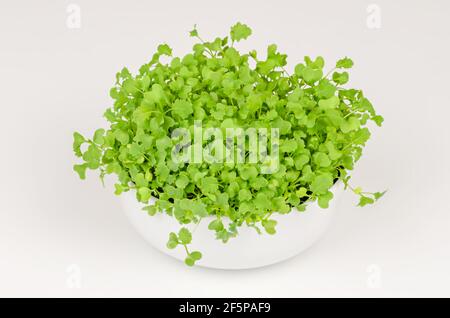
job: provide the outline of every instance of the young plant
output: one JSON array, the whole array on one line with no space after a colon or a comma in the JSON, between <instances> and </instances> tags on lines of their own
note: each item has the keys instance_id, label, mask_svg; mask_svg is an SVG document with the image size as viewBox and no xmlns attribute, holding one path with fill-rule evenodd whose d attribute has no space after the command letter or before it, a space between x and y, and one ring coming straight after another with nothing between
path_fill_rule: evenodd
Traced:
<instances>
[{"instance_id":1,"label":"young plant","mask_svg":"<svg viewBox=\"0 0 450 318\"><path fill-rule=\"evenodd\" d=\"M285 70L287 55L280 53L274 44L268 46L266 57L260 58L255 51L240 53L235 47L236 43L249 37L252 32L248 26L238 23L231 28L230 35L207 42L200 37L196 27L189 34L198 40L192 52L176 58L167 44L161 44L149 62L140 67L138 74L132 75L126 67L116 74L116 83L109 93L115 103L104 114L109 126L96 130L91 139L74 132L74 153L84 161L73 168L83 180L87 169L99 170L101 179L107 174L118 175L115 194L135 190L137 200L147 205L142 208L151 216L161 212L175 218L182 224L196 223L208 216L213 217L208 226L223 243L237 236L239 227L245 224L261 232L260 226L269 234L275 234L276 221L270 218L274 213L289 214L293 208L303 212L308 202L317 201L322 208L327 208L333 195L330 189L339 179L359 197L359 206L373 203L385 193L371 193L349 186L350 172L362 154L362 150L370 135L367 124L370 120L380 127L383 121L361 90L345 87L349 79L348 71L353 65L352 60L346 57L338 61L328 74L324 72L325 59L305 57L304 62L297 64L292 75ZM205 127L243 127L277 128L279 132L278 170L270 174L262 173L261 164L243 163L212 164L174 161L171 152L177 141L170 137L176 128L194 129L194 121L201 121ZM181 247L187 251L186 264L192 265L203 256L200 252L187 249L193 237L185 226L177 233L170 233L167 248ZM153 196L157 200L154 205L147 204ZM165 63L160 60L164 57L170 61Z\"/></svg>"}]
</instances>

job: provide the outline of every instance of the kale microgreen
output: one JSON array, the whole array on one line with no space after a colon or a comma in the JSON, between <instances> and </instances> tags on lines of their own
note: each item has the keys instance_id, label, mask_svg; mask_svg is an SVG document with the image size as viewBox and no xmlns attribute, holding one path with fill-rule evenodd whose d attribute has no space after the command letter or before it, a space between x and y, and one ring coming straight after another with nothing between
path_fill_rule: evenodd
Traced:
<instances>
[{"instance_id":1,"label":"kale microgreen","mask_svg":"<svg viewBox=\"0 0 450 318\"><path fill-rule=\"evenodd\" d=\"M385 192L370 193L349 185L349 174L371 135L366 123L370 120L380 127L383 121L361 90L342 87L350 80L348 71L354 64L348 56L340 60L324 75L325 60L320 56L314 59L306 56L303 63L296 64L292 76L285 70L287 55L280 53L274 44L268 46L266 58L259 59L255 50L242 54L233 45L249 37L252 31L246 24L238 23L231 28L230 35L207 42L201 38L196 26L189 34L198 40L192 52L180 57L174 57L172 50L167 44L160 44L149 62L140 67L138 74L132 75L126 67L116 74L116 85L109 92L115 104L103 114L109 123L109 128L96 130L91 140L74 132L73 151L83 162L73 168L83 180L87 169L99 170L101 179L107 174L117 174L116 194L135 189L137 200L145 204L143 208L150 216L163 212L177 219L180 224L198 223L202 218L213 217L208 226L223 243L238 235L238 226L246 225L260 232L259 224L269 234L275 234L276 221L270 218L275 213L289 213L293 207L303 212L308 202L318 201L320 207L327 208L333 196L329 189L339 179L360 198L359 206L375 203ZM176 162L170 157L174 142L169 136L177 128L191 129L199 119L205 127L263 127L280 129L279 165L274 174L264 174L260 164L240 163L217 164ZM167 247L171 249L182 246L186 252L185 264L191 266L203 256L197 251L188 251L193 236L185 226L177 233L170 233ZM169 57L170 63L160 61L161 56ZM147 204L153 196L155 204Z\"/></svg>"}]
</instances>

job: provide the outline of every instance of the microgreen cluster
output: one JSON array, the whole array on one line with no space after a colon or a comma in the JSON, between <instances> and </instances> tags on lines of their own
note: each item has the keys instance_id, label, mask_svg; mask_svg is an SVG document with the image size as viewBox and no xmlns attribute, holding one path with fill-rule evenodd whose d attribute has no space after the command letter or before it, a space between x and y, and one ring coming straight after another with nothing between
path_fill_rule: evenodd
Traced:
<instances>
[{"instance_id":1,"label":"microgreen cluster","mask_svg":"<svg viewBox=\"0 0 450 318\"><path fill-rule=\"evenodd\" d=\"M174 57L168 44L160 44L149 62L140 67L138 74L132 75L126 67L117 73L115 86L109 92L115 104L104 113L110 127L96 130L91 139L74 132L74 153L84 161L73 168L83 180L87 169L99 170L101 179L107 174L117 174L116 194L131 190L136 191L137 200L145 204L143 208L150 215L164 213L177 219L182 227L178 233L170 233L167 248L184 247L187 253L186 264L192 265L203 256L197 251L188 251L193 236L184 224L199 223L202 218L209 217L209 229L215 232L216 238L224 242L237 235L239 226L245 225L274 234L277 221L270 219L273 213L287 214L293 210L304 211L308 202L317 201L322 208L327 208L333 195L330 189L339 179L360 197L359 206L374 202L384 194L365 192L348 184L349 172L360 157L370 134L366 125L369 120L380 126L383 121L361 90L343 87L349 80L348 69L354 65L350 58L340 59L328 73L324 72L324 59L305 57L303 62L296 65L293 74L286 72L287 55L280 53L274 44L268 46L266 57L259 57L255 50L244 54L235 49L236 43L249 37L252 31L248 26L238 23L231 28L229 36L208 42L202 40L196 28L189 35L198 40L192 52L181 57ZM279 128L279 169L273 174L262 174L258 164L240 163L209 164L205 163L177 163L172 160L171 151L176 141L169 137L175 128L192 129L195 120L201 120L205 127ZM155 205L147 204L152 197L156 199Z\"/></svg>"}]
</instances>

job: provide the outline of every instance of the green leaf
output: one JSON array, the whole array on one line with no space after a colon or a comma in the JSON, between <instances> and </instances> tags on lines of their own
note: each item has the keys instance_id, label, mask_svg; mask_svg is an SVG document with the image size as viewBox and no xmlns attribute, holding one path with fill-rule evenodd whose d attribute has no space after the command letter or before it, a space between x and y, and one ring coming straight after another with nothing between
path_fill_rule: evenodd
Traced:
<instances>
[{"instance_id":1,"label":"green leaf","mask_svg":"<svg viewBox=\"0 0 450 318\"><path fill-rule=\"evenodd\" d=\"M217 179L213 177L206 177L200 180L200 187L204 193L215 193L217 190L218 192L218 186L219 184Z\"/></svg>"},{"instance_id":2,"label":"green leaf","mask_svg":"<svg viewBox=\"0 0 450 318\"><path fill-rule=\"evenodd\" d=\"M126 93L131 95L135 94L139 91L138 84L134 79L128 78L123 83L123 88Z\"/></svg>"},{"instance_id":3,"label":"green leaf","mask_svg":"<svg viewBox=\"0 0 450 318\"><path fill-rule=\"evenodd\" d=\"M176 186L180 188L185 188L190 182L190 180L188 176L186 175L181 175L177 178L176 182Z\"/></svg>"},{"instance_id":4,"label":"green leaf","mask_svg":"<svg viewBox=\"0 0 450 318\"><path fill-rule=\"evenodd\" d=\"M299 198L305 197L307 195L307 191L308 191L305 187L301 187L296 191L296 195L297 194Z\"/></svg>"},{"instance_id":5,"label":"green leaf","mask_svg":"<svg viewBox=\"0 0 450 318\"><path fill-rule=\"evenodd\" d=\"M288 153L293 152L297 149L298 146L296 141L291 139L292 140L287 140L282 143L280 147L280 151L284 153Z\"/></svg>"},{"instance_id":6,"label":"green leaf","mask_svg":"<svg viewBox=\"0 0 450 318\"><path fill-rule=\"evenodd\" d=\"M114 136L116 140L117 140L123 145L124 145L128 144L129 140L129 137L128 133L122 130L115 130L114 132Z\"/></svg>"},{"instance_id":7,"label":"green leaf","mask_svg":"<svg viewBox=\"0 0 450 318\"><path fill-rule=\"evenodd\" d=\"M157 50L160 55L163 55L172 56L172 49L166 44L162 44L158 46Z\"/></svg>"},{"instance_id":8,"label":"green leaf","mask_svg":"<svg viewBox=\"0 0 450 318\"><path fill-rule=\"evenodd\" d=\"M220 219L216 219L209 223L208 228L208 229L216 231L220 231L224 229L224 226L221 220Z\"/></svg>"},{"instance_id":9,"label":"green leaf","mask_svg":"<svg viewBox=\"0 0 450 318\"><path fill-rule=\"evenodd\" d=\"M315 88L319 98L324 99L328 99L335 95L336 89L337 88L326 79L321 79L317 87Z\"/></svg>"},{"instance_id":10,"label":"green leaf","mask_svg":"<svg viewBox=\"0 0 450 318\"><path fill-rule=\"evenodd\" d=\"M250 186L255 189L258 190L267 186L268 184L268 182L266 178L262 177L258 177L253 179L252 179L250 183Z\"/></svg>"},{"instance_id":11,"label":"green leaf","mask_svg":"<svg viewBox=\"0 0 450 318\"><path fill-rule=\"evenodd\" d=\"M120 195L122 192L123 194L124 188L121 184L116 184L114 185L115 187L115 195Z\"/></svg>"},{"instance_id":12,"label":"green leaf","mask_svg":"<svg viewBox=\"0 0 450 318\"><path fill-rule=\"evenodd\" d=\"M336 108L339 104L340 101L338 97L337 96L333 96L328 99L324 99L320 100L318 104L319 106L322 110L326 110Z\"/></svg>"},{"instance_id":13,"label":"green leaf","mask_svg":"<svg viewBox=\"0 0 450 318\"><path fill-rule=\"evenodd\" d=\"M323 57L319 56L313 61L309 56L305 56L304 59L307 67L309 67L315 69L321 69L323 68L325 63Z\"/></svg>"},{"instance_id":14,"label":"green leaf","mask_svg":"<svg viewBox=\"0 0 450 318\"><path fill-rule=\"evenodd\" d=\"M177 233L171 232L169 235L169 239L166 245L168 249L173 249L177 247L179 243L178 238L176 234Z\"/></svg>"},{"instance_id":15,"label":"green leaf","mask_svg":"<svg viewBox=\"0 0 450 318\"><path fill-rule=\"evenodd\" d=\"M353 139L353 143L356 145L364 145L366 141L370 138L370 132L367 128L363 128L356 131Z\"/></svg>"},{"instance_id":16,"label":"green leaf","mask_svg":"<svg viewBox=\"0 0 450 318\"><path fill-rule=\"evenodd\" d=\"M158 209L153 205L149 205L151 206L147 206L142 209L148 213L148 215L153 216L158 212Z\"/></svg>"},{"instance_id":17,"label":"green leaf","mask_svg":"<svg viewBox=\"0 0 450 318\"><path fill-rule=\"evenodd\" d=\"M297 76L301 78L303 78L303 73L305 69L306 68L304 64L300 63L295 66L294 71Z\"/></svg>"},{"instance_id":18,"label":"green leaf","mask_svg":"<svg viewBox=\"0 0 450 318\"><path fill-rule=\"evenodd\" d=\"M342 85L347 83L349 79L349 74L346 72L338 73L340 72L334 72L332 77L334 82L338 84Z\"/></svg>"},{"instance_id":19,"label":"green leaf","mask_svg":"<svg viewBox=\"0 0 450 318\"><path fill-rule=\"evenodd\" d=\"M374 199L377 200L381 198L387 191L382 191L384 192L375 192L374 195Z\"/></svg>"},{"instance_id":20,"label":"green leaf","mask_svg":"<svg viewBox=\"0 0 450 318\"><path fill-rule=\"evenodd\" d=\"M250 191L247 189L242 189L239 191L238 198L239 196L239 201L248 201L252 199L252 195Z\"/></svg>"},{"instance_id":21,"label":"green leaf","mask_svg":"<svg viewBox=\"0 0 450 318\"><path fill-rule=\"evenodd\" d=\"M144 174L142 173L138 173L132 178L134 182L137 187L145 187L149 184L148 183L146 179Z\"/></svg>"},{"instance_id":22,"label":"green leaf","mask_svg":"<svg viewBox=\"0 0 450 318\"><path fill-rule=\"evenodd\" d=\"M335 145L335 144L330 141L331 142L326 142L325 146L328 152L328 157L333 161L338 159L342 157L342 152L337 149Z\"/></svg>"},{"instance_id":23,"label":"green leaf","mask_svg":"<svg viewBox=\"0 0 450 318\"><path fill-rule=\"evenodd\" d=\"M93 139L94 143L98 144L99 145L103 145L104 141L104 138L105 130L101 128L95 131Z\"/></svg>"},{"instance_id":24,"label":"green leaf","mask_svg":"<svg viewBox=\"0 0 450 318\"><path fill-rule=\"evenodd\" d=\"M375 201L375 200L367 196L365 196L361 195L360 198L358 205L358 206L363 207L369 204L373 204Z\"/></svg>"},{"instance_id":25,"label":"green leaf","mask_svg":"<svg viewBox=\"0 0 450 318\"><path fill-rule=\"evenodd\" d=\"M322 78L323 74L321 69L314 69L307 67L303 70L303 78L305 81L307 83L311 85L318 81Z\"/></svg>"},{"instance_id":26,"label":"green leaf","mask_svg":"<svg viewBox=\"0 0 450 318\"><path fill-rule=\"evenodd\" d=\"M353 61L349 58L345 57L345 58L338 60L336 64L336 68L343 68L348 69L352 67L353 65Z\"/></svg>"},{"instance_id":27,"label":"green leaf","mask_svg":"<svg viewBox=\"0 0 450 318\"><path fill-rule=\"evenodd\" d=\"M172 111L174 115L177 115L181 117L182 118L186 118L193 113L193 107L191 103L186 100L181 100L179 99L175 101L172 106Z\"/></svg>"},{"instance_id":28,"label":"green leaf","mask_svg":"<svg viewBox=\"0 0 450 318\"><path fill-rule=\"evenodd\" d=\"M360 122L358 118L353 116L352 116L345 120L341 122L340 129L343 131L341 132L347 133L351 131L357 130L360 126Z\"/></svg>"},{"instance_id":29,"label":"green leaf","mask_svg":"<svg viewBox=\"0 0 450 318\"><path fill-rule=\"evenodd\" d=\"M240 23L238 23L231 27L230 35L232 40L237 42L243 39L247 39L252 33L252 30L246 25L239 22Z\"/></svg>"},{"instance_id":30,"label":"green leaf","mask_svg":"<svg viewBox=\"0 0 450 318\"><path fill-rule=\"evenodd\" d=\"M190 257L195 261L197 261L201 259L202 257L202 253L198 251L194 251L190 253Z\"/></svg>"},{"instance_id":31,"label":"green leaf","mask_svg":"<svg viewBox=\"0 0 450 318\"><path fill-rule=\"evenodd\" d=\"M262 222L262 226L263 226L267 233L272 235L276 233L276 229L275 228L277 224L277 221L273 220L263 220Z\"/></svg>"},{"instance_id":32,"label":"green leaf","mask_svg":"<svg viewBox=\"0 0 450 318\"><path fill-rule=\"evenodd\" d=\"M95 145L91 143L87 150L83 155L83 160L85 160L89 168L94 169L98 168L100 163L100 159L102 155L102 153L100 149Z\"/></svg>"},{"instance_id":33,"label":"green leaf","mask_svg":"<svg viewBox=\"0 0 450 318\"><path fill-rule=\"evenodd\" d=\"M153 84L150 91L145 92L143 102L148 105L161 104L165 101L166 101L166 94L163 87L159 84Z\"/></svg>"},{"instance_id":34,"label":"green leaf","mask_svg":"<svg viewBox=\"0 0 450 318\"><path fill-rule=\"evenodd\" d=\"M185 259L185 264L189 266L191 266L195 265L195 259L193 257L189 256L188 255Z\"/></svg>"},{"instance_id":35,"label":"green leaf","mask_svg":"<svg viewBox=\"0 0 450 318\"><path fill-rule=\"evenodd\" d=\"M73 135L73 140L74 138L73 145L73 150L75 154L77 157L81 157L82 155L81 149L80 148L82 144L86 142L86 140L80 133L76 132L74 132Z\"/></svg>"},{"instance_id":36,"label":"green leaf","mask_svg":"<svg viewBox=\"0 0 450 318\"><path fill-rule=\"evenodd\" d=\"M193 201L191 207L191 209L194 214L195 215L201 217L205 217L209 214L208 213L206 209L206 205L203 202L199 201Z\"/></svg>"},{"instance_id":37,"label":"green leaf","mask_svg":"<svg viewBox=\"0 0 450 318\"><path fill-rule=\"evenodd\" d=\"M191 37L198 37L198 32L195 24L193 30L190 31L189 34Z\"/></svg>"},{"instance_id":38,"label":"green leaf","mask_svg":"<svg viewBox=\"0 0 450 318\"><path fill-rule=\"evenodd\" d=\"M315 176L314 178L310 188L313 192L320 195L321 194L325 194L332 185L333 183L333 178L331 174L329 173L326 173Z\"/></svg>"},{"instance_id":39,"label":"green leaf","mask_svg":"<svg viewBox=\"0 0 450 318\"><path fill-rule=\"evenodd\" d=\"M244 180L250 180L256 178L258 174L258 172L257 168L253 166L248 166L250 167L245 167L239 170L240 177Z\"/></svg>"},{"instance_id":40,"label":"green leaf","mask_svg":"<svg viewBox=\"0 0 450 318\"><path fill-rule=\"evenodd\" d=\"M324 194L320 195L318 198L318 204L320 207L325 209L329 207L329 203L330 201L333 197L333 193L329 191Z\"/></svg>"},{"instance_id":41,"label":"green leaf","mask_svg":"<svg viewBox=\"0 0 450 318\"><path fill-rule=\"evenodd\" d=\"M138 195L141 202L148 202L148 201L151 197L151 193L150 189L145 187L142 187L138 189Z\"/></svg>"},{"instance_id":42,"label":"green leaf","mask_svg":"<svg viewBox=\"0 0 450 318\"><path fill-rule=\"evenodd\" d=\"M372 119L376 124L377 126L381 127L383 122L384 122L384 118L382 116L378 115L374 116Z\"/></svg>"},{"instance_id":43,"label":"green leaf","mask_svg":"<svg viewBox=\"0 0 450 318\"><path fill-rule=\"evenodd\" d=\"M84 180L86 178L86 174L87 164L81 164L77 165L74 165L73 168L75 172L79 175L80 179Z\"/></svg>"},{"instance_id":44,"label":"green leaf","mask_svg":"<svg viewBox=\"0 0 450 318\"><path fill-rule=\"evenodd\" d=\"M266 210L270 210L272 206L271 202L265 193L258 193L253 201L254 204L256 208L263 211Z\"/></svg>"},{"instance_id":45,"label":"green leaf","mask_svg":"<svg viewBox=\"0 0 450 318\"><path fill-rule=\"evenodd\" d=\"M192 240L192 235L190 231L186 228L184 227L179 230L178 237L180 243L186 245L186 244L190 244Z\"/></svg>"},{"instance_id":46,"label":"green leaf","mask_svg":"<svg viewBox=\"0 0 450 318\"><path fill-rule=\"evenodd\" d=\"M331 165L331 161L328 156L328 155L322 152L318 152L314 154L314 162L320 167L327 167Z\"/></svg>"},{"instance_id":47,"label":"green leaf","mask_svg":"<svg viewBox=\"0 0 450 318\"><path fill-rule=\"evenodd\" d=\"M294 162L296 169L300 170L301 169L309 162L310 158L309 156L305 154L302 154L295 157Z\"/></svg>"},{"instance_id":48,"label":"green leaf","mask_svg":"<svg viewBox=\"0 0 450 318\"><path fill-rule=\"evenodd\" d=\"M277 197L273 199L272 200L272 205L273 209L279 213L284 214L289 213L291 209L289 205L288 205L283 197Z\"/></svg>"}]
</instances>

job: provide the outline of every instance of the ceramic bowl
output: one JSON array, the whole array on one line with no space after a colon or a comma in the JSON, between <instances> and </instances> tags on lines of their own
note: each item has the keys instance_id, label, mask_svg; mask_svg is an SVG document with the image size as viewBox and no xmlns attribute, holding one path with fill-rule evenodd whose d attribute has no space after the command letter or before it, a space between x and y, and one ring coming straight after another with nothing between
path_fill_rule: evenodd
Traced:
<instances>
[{"instance_id":1,"label":"ceramic bowl","mask_svg":"<svg viewBox=\"0 0 450 318\"><path fill-rule=\"evenodd\" d=\"M277 263L293 257L305 250L319 240L327 230L335 214L335 209L343 189L343 185L340 181L330 189L334 196L328 209L321 209L316 202L308 203L306 211L302 212L295 210L283 215L275 213L270 217L278 222L275 235L270 235L266 233L258 234L256 230L244 225L238 229L238 236L230 239L227 243L223 243L215 238L215 233L207 228L213 217L205 217L199 224L190 224L186 225L193 233L192 244L188 245L191 250L200 250L204 256L195 265L219 269L245 269L261 267ZM166 245L169 232L178 232L181 226L173 217L160 213L150 217L142 208L142 204L137 201L134 192L130 191L121 195L121 201L125 212L132 225L143 238L155 248L170 256L183 261L186 255L183 248L168 249Z\"/></svg>"}]
</instances>

